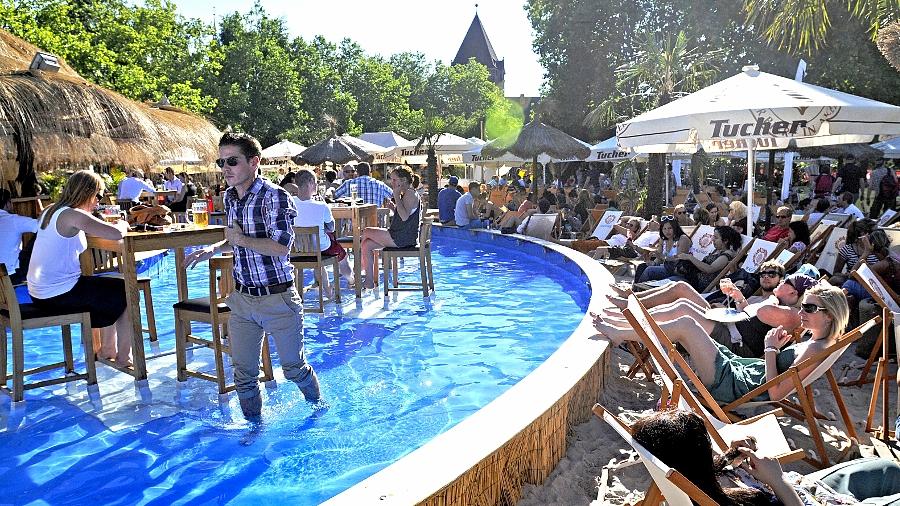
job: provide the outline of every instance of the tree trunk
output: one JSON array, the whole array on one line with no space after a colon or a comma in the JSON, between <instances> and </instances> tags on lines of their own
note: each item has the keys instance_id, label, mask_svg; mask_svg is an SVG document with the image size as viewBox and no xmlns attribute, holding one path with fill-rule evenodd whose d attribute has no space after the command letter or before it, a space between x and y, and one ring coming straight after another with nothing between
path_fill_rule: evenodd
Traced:
<instances>
[{"instance_id":1,"label":"tree trunk","mask_svg":"<svg viewBox=\"0 0 900 506\"><path fill-rule=\"evenodd\" d=\"M433 209L438 208L437 204L439 188L437 173L437 163L436 154L433 146L429 146L427 154L427 162L425 178L427 183L428 191L428 208Z\"/></svg>"},{"instance_id":2,"label":"tree trunk","mask_svg":"<svg viewBox=\"0 0 900 506\"><path fill-rule=\"evenodd\" d=\"M665 191L666 161L665 154L657 153L649 154L648 169L646 182L648 190L644 206L644 217L649 219L653 215L658 215L662 214L665 200Z\"/></svg>"}]
</instances>

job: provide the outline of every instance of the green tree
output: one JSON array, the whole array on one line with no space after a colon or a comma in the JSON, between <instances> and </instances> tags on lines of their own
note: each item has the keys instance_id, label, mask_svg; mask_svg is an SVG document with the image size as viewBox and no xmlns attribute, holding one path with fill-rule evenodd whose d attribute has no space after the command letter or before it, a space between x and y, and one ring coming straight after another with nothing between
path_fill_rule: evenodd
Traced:
<instances>
[{"instance_id":1,"label":"green tree","mask_svg":"<svg viewBox=\"0 0 900 506\"><path fill-rule=\"evenodd\" d=\"M585 119L585 124L595 127L611 124L666 104L682 96L697 90L712 82L719 72L715 62L722 56L715 51L704 52L690 46L685 32L680 32L674 37L658 38L652 33L643 33L639 45L640 49L633 62L621 66L617 69L616 93L596 107ZM666 170L664 154L651 154L648 165L647 182L648 192L644 210L644 215L659 214L665 202L665 184Z\"/></svg>"},{"instance_id":2,"label":"green tree","mask_svg":"<svg viewBox=\"0 0 900 506\"><path fill-rule=\"evenodd\" d=\"M220 70L214 79L208 80L206 92L217 99L218 105L212 113L212 119L221 126L229 126L236 130L245 131L257 137L263 145L273 144L288 133L293 132L308 119L302 107L302 92L303 82L289 53L287 31L282 19L269 18L258 4L247 16L236 13L226 16L222 19L218 42L221 46L223 57Z\"/></svg>"},{"instance_id":3,"label":"green tree","mask_svg":"<svg viewBox=\"0 0 900 506\"><path fill-rule=\"evenodd\" d=\"M0 0L0 26L44 49L61 57L88 80L139 101L156 101L166 94L173 104L201 113L209 112L216 105L214 99L201 93L205 78L218 64L205 42L211 33L210 28L197 20L186 20L177 14L174 3L149 0L144 6L132 5L121 0Z\"/></svg>"},{"instance_id":4,"label":"green tree","mask_svg":"<svg viewBox=\"0 0 900 506\"><path fill-rule=\"evenodd\" d=\"M778 1L764 0L745 0L744 8L746 12L748 24L758 26L767 40L781 49L797 53L804 53L811 56L827 42L832 25L832 17L841 16L844 22L854 22L865 28L869 32L870 40L874 41L879 29L892 21L900 19L900 0L782 0ZM850 14L855 19L847 20L846 14ZM844 24L840 22L835 25L840 27Z\"/></svg>"}]
</instances>

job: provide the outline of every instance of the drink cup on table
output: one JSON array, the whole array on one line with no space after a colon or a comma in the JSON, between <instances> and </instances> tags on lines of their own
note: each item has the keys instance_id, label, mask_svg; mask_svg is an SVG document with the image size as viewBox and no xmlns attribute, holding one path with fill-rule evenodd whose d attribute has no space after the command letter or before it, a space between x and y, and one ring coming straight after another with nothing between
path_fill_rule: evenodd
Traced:
<instances>
[{"instance_id":1,"label":"drink cup on table","mask_svg":"<svg viewBox=\"0 0 900 506\"><path fill-rule=\"evenodd\" d=\"M194 225L200 228L206 228L209 223L209 214L206 202L195 202L187 212L189 221L193 222Z\"/></svg>"},{"instance_id":2,"label":"drink cup on table","mask_svg":"<svg viewBox=\"0 0 900 506\"><path fill-rule=\"evenodd\" d=\"M353 205L357 204L356 203L357 198L358 194L358 185L355 183L351 183L350 185L351 203Z\"/></svg>"},{"instance_id":3,"label":"drink cup on table","mask_svg":"<svg viewBox=\"0 0 900 506\"><path fill-rule=\"evenodd\" d=\"M122 212L120 205L105 205L100 207L100 213L104 220L108 223L115 223L121 219Z\"/></svg>"}]
</instances>

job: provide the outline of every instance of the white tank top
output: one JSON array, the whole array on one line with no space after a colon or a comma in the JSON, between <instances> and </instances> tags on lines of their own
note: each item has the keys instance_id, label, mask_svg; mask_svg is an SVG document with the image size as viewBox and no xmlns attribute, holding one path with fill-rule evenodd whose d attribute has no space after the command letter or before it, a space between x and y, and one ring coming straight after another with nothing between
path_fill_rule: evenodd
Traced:
<instances>
[{"instance_id":1,"label":"white tank top","mask_svg":"<svg viewBox=\"0 0 900 506\"><path fill-rule=\"evenodd\" d=\"M87 249L86 234L80 230L77 235L69 238L61 236L57 229L57 220L61 212L71 208L63 207L51 217L46 228L39 228L36 238L27 276L27 283L29 294L34 298L45 299L66 293L74 287L81 274L79 255Z\"/></svg>"}]
</instances>

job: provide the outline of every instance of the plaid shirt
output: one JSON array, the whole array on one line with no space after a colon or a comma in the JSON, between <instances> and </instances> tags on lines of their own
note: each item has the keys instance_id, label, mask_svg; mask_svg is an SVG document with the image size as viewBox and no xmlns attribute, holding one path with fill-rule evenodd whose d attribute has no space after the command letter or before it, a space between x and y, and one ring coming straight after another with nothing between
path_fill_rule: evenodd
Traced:
<instances>
[{"instance_id":1,"label":"plaid shirt","mask_svg":"<svg viewBox=\"0 0 900 506\"><path fill-rule=\"evenodd\" d=\"M350 195L350 184L355 183L358 187L358 196L365 204L374 204L380 207L386 199L390 199L393 195L393 191L388 185L369 176L359 176L354 179L345 180L341 185L334 193L334 197L342 197Z\"/></svg>"},{"instance_id":2,"label":"plaid shirt","mask_svg":"<svg viewBox=\"0 0 900 506\"><path fill-rule=\"evenodd\" d=\"M288 194L282 189L269 182L257 177L242 199L238 198L237 190L232 187L227 189L224 199L227 226L239 226L245 235L257 238L268 238L284 246L291 246L294 239L292 223L297 211ZM258 287L274 285L294 281L294 270L288 255L280 256L267 256L250 249L234 245L234 273L235 281L243 286Z\"/></svg>"}]
</instances>

